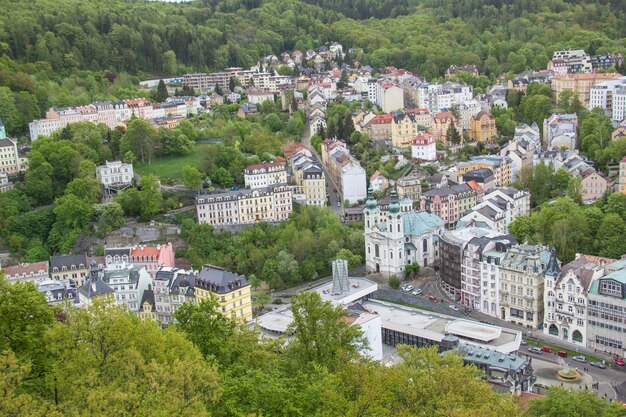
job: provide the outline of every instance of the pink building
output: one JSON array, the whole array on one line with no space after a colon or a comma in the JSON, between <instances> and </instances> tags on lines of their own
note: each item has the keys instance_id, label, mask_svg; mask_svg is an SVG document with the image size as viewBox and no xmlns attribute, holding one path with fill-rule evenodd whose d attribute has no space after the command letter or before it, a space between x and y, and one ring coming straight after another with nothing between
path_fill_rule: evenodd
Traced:
<instances>
[{"instance_id":1,"label":"pink building","mask_svg":"<svg viewBox=\"0 0 626 417\"><path fill-rule=\"evenodd\" d=\"M582 173L581 172L582 194L582 200L585 202L592 202L603 196L606 191L607 191L608 185L606 178L601 174L592 169L589 169Z\"/></svg>"},{"instance_id":2,"label":"pink building","mask_svg":"<svg viewBox=\"0 0 626 417\"><path fill-rule=\"evenodd\" d=\"M148 272L154 277L160 266L175 267L175 256L173 247L171 243L168 243L164 245L148 245L150 246L142 245L133 247L130 252L130 263L141 266L145 266Z\"/></svg>"}]
</instances>

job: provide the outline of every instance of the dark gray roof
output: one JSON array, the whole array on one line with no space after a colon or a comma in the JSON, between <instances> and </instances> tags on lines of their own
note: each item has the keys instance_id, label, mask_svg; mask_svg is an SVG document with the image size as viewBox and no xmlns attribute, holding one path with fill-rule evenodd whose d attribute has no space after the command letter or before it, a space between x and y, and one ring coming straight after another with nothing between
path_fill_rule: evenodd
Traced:
<instances>
[{"instance_id":1,"label":"dark gray roof","mask_svg":"<svg viewBox=\"0 0 626 417\"><path fill-rule=\"evenodd\" d=\"M209 265L205 265L199 273L197 277L196 286L210 291L219 294L229 293L235 289L249 285L245 277L225 270L225 269L218 267Z\"/></svg>"},{"instance_id":2,"label":"dark gray roof","mask_svg":"<svg viewBox=\"0 0 626 417\"><path fill-rule=\"evenodd\" d=\"M493 173L490 169L484 168L479 169L471 170L467 172L463 175L463 180L467 182L467 181L474 180L478 182L483 182L481 183L487 182L493 178Z\"/></svg>"},{"instance_id":3,"label":"dark gray roof","mask_svg":"<svg viewBox=\"0 0 626 417\"><path fill-rule=\"evenodd\" d=\"M50 261L50 265L51 269L58 268L60 271L64 265L67 269L71 269L71 266L76 266L74 267L79 268L82 263L82 268L88 268L87 258L85 254L77 254L73 255L69 255L51 256Z\"/></svg>"},{"instance_id":4,"label":"dark gray roof","mask_svg":"<svg viewBox=\"0 0 626 417\"><path fill-rule=\"evenodd\" d=\"M114 292L114 290L106 283L100 279L93 281L90 278L79 290L80 293L88 298L92 298L96 296L103 295Z\"/></svg>"},{"instance_id":5,"label":"dark gray roof","mask_svg":"<svg viewBox=\"0 0 626 417\"><path fill-rule=\"evenodd\" d=\"M148 289L143 291L142 299L140 304L143 306L143 304L147 303L153 306L153 310L154 310L155 302L154 292L152 289Z\"/></svg>"},{"instance_id":6,"label":"dark gray roof","mask_svg":"<svg viewBox=\"0 0 626 417\"><path fill-rule=\"evenodd\" d=\"M9 146L13 147L14 145L14 144L11 140L7 139L0 139L0 147L9 147Z\"/></svg>"},{"instance_id":7,"label":"dark gray roof","mask_svg":"<svg viewBox=\"0 0 626 417\"><path fill-rule=\"evenodd\" d=\"M130 258L131 248L105 248L104 253L105 256L121 256L125 255Z\"/></svg>"},{"instance_id":8,"label":"dark gray roof","mask_svg":"<svg viewBox=\"0 0 626 417\"><path fill-rule=\"evenodd\" d=\"M172 294L179 294L188 296L192 296L195 294L195 290L197 275L194 273L179 273L171 284L170 288ZM184 292L184 294L180 293Z\"/></svg>"}]
</instances>

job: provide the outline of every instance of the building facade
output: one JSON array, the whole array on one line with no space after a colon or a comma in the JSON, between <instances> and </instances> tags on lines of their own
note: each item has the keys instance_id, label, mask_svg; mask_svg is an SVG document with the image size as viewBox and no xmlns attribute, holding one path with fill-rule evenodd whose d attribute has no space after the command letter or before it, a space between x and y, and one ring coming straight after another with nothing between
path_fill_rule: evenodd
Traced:
<instances>
[{"instance_id":1,"label":"building facade","mask_svg":"<svg viewBox=\"0 0 626 417\"><path fill-rule=\"evenodd\" d=\"M468 135L471 140L481 143L484 142L492 142L497 136L497 132L495 118L490 112L480 111L477 115L470 118L470 126Z\"/></svg>"},{"instance_id":2,"label":"building facade","mask_svg":"<svg viewBox=\"0 0 626 417\"><path fill-rule=\"evenodd\" d=\"M73 255L50 256L50 276L52 280L58 281L62 282L65 286L69 286L70 281L74 283L76 287L82 287L89 272L89 266L86 254L79 254Z\"/></svg>"},{"instance_id":3,"label":"building facade","mask_svg":"<svg viewBox=\"0 0 626 417\"><path fill-rule=\"evenodd\" d=\"M292 192L290 187L286 185L280 185L271 187L261 188L252 190L248 189L227 192L199 195L195 199L197 219L199 224L207 224L219 226L224 225L251 224L262 221L273 222L278 222L286 220L292 212Z\"/></svg>"},{"instance_id":4,"label":"building facade","mask_svg":"<svg viewBox=\"0 0 626 417\"><path fill-rule=\"evenodd\" d=\"M17 143L11 139L5 138L0 138L0 173L4 173L8 175L14 175L20 171L20 158L18 152Z\"/></svg>"},{"instance_id":5,"label":"building facade","mask_svg":"<svg viewBox=\"0 0 626 417\"><path fill-rule=\"evenodd\" d=\"M434 161L437 159L436 148L436 137L427 133L419 132L413 139L411 143L411 154L412 158L427 161Z\"/></svg>"},{"instance_id":6,"label":"building facade","mask_svg":"<svg viewBox=\"0 0 626 417\"><path fill-rule=\"evenodd\" d=\"M370 187L370 193L364 211L366 270L370 273L379 273L388 278L394 275L402 278L406 265L417 263L423 267L428 266L433 267L438 257L438 236L444 225L443 221L435 215L425 212L418 212L414 210L412 201L405 197L402 201L398 201L395 189L391 190L391 201L386 209L381 209L373 196L373 191Z\"/></svg>"},{"instance_id":7,"label":"building facade","mask_svg":"<svg viewBox=\"0 0 626 417\"><path fill-rule=\"evenodd\" d=\"M224 316L238 321L247 322L252 319L252 305L250 293L250 285L244 276L235 274L222 268L210 265L204 265L197 275L195 282L195 296L199 302L204 299L213 298L217 301L219 310Z\"/></svg>"},{"instance_id":8,"label":"building facade","mask_svg":"<svg viewBox=\"0 0 626 417\"><path fill-rule=\"evenodd\" d=\"M248 166L244 172L245 187L252 189L264 188L267 187L287 183L287 173L286 164L283 162L266 162L266 163Z\"/></svg>"},{"instance_id":9,"label":"building facade","mask_svg":"<svg viewBox=\"0 0 626 417\"><path fill-rule=\"evenodd\" d=\"M131 186L134 178L134 173L132 164L124 163L120 161L106 161L105 165L101 165L96 168L96 177L99 180L107 195L113 195Z\"/></svg>"}]
</instances>

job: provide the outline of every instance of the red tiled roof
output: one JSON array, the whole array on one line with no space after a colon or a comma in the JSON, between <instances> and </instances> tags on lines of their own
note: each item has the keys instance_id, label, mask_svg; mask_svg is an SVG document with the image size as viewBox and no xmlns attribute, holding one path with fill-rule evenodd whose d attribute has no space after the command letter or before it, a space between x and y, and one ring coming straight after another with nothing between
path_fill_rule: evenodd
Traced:
<instances>
[{"instance_id":1,"label":"red tiled roof","mask_svg":"<svg viewBox=\"0 0 626 417\"><path fill-rule=\"evenodd\" d=\"M142 256L147 257L155 257L155 258L159 256L159 249L155 246L150 245L152 246L138 246L132 249L131 252L131 257L138 257Z\"/></svg>"},{"instance_id":2,"label":"red tiled roof","mask_svg":"<svg viewBox=\"0 0 626 417\"><path fill-rule=\"evenodd\" d=\"M289 142L281 147L281 149L286 158L290 158L301 150L306 149L306 147L300 144L293 142Z\"/></svg>"},{"instance_id":3,"label":"red tiled roof","mask_svg":"<svg viewBox=\"0 0 626 417\"><path fill-rule=\"evenodd\" d=\"M450 112L441 112L434 116L435 119L443 121L447 121L449 119L455 120L456 119L454 115Z\"/></svg>"},{"instance_id":4,"label":"red tiled roof","mask_svg":"<svg viewBox=\"0 0 626 417\"><path fill-rule=\"evenodd\" d=\"M421 132L412 140L412 144L415 145L429 145L436 142L436 138L432 135L427 133Z\"/></svg>"},{"instance_id":5,"label":"red tiled roof","mask_svg":"<svg viewBox=\"0 0 626 417\"><path fill-rule=\"evenodd\" d=\"M371 121L371 124L390 124L393 118L394 117L390 114L384 114L380 115L376 115Z\"/></svg>"},{"instance_id":6,"label":"red tiled roof","mask_svg":"<svg viewBox=\"0 0 626 417\"><path fill-rule=\"evenodd\" d=\"M8 266L3 268L7 276L12 276L25 274L28 275L42 271L47 272L49 269L48 262L42 261L43 262L25 263L18 265L12 266Z\"/></svg>"},{"instance_id":7,"label":"red tiled roof","mask_svg":"<svg viewBox=\"0 0 626 417\"><path fill-rule=\"evenodd\" d=\"M284 167L285 163L283 162L268 162L249 166L246 168L246 172L250 172L254 170L261 169L267 169L271 167L277 167L281 166Z\"/></svg>"}]
</instances>

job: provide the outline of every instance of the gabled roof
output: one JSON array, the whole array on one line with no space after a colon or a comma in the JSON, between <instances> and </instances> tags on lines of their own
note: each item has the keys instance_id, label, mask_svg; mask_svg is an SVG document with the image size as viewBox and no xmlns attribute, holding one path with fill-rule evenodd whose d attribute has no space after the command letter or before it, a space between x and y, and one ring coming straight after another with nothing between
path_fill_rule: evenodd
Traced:
<instances>
[{"instance_id":1,"label":"gabled roof","mask_svg":"<svg viewBox=\"0 0 626 417\"><path fill-rule=\"evenodd\" d=\"M69 270L73 265L77 268L82 264L82 268L88 268L87 258L85 254L77 254L71 255L50 256L50 265L51 269L58 268L60 271L64 265Z\"/></svg>"}]
</instances>

